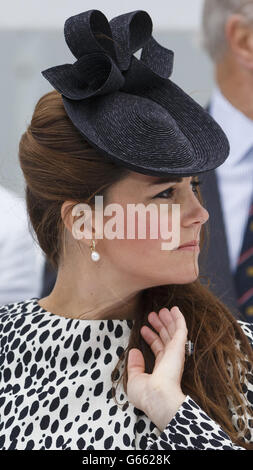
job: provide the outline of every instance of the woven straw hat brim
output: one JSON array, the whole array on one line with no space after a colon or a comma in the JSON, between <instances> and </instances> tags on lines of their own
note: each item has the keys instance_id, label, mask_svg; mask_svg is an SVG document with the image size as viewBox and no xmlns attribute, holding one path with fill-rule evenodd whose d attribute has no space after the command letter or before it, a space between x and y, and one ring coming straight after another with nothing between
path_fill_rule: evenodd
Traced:
<instances>
[{"instance_id":1,"label":"woven straw hat brim","mask_svg":"<svg viewBox=\"0 0 253 470\"><path fill-rule=\"evenodd\" d=\"M143 92L142 96L130 94L119 91L106 95L94 97L90 100L71 100L64 96L62 98L66 112L77 129L100 154L121 165L133 171L149 175L163 176L169 174L188 176L197 174L215 169L225 161L229 153L229 144L220 127L212 117L196 102L171 80L167 80L166 84Z\"/></svg>"}]
</instances>

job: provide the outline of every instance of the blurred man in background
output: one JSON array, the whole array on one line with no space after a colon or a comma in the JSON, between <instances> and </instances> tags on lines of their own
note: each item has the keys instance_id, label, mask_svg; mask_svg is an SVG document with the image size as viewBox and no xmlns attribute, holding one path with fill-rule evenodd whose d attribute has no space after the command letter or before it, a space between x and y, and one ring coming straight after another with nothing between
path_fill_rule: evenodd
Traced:
<instances>
[{"instance_id":1,"label":"blurred man in background","mask_svg":"<svg viewBox=\"0 0 253 470\"><path fill-rule=\"evenodd\" d=\"M210 244L207 262L203 260L200 252L200 273L203 266L203 274L207 274L211 281L211 290L235 313L240 312L246 321L253 322L253 0L205 0L202 19L203 41L205 49L214 63L214 69L216 85L214 89L207 109L215 120L219 123L225 132L230 142L230 155L223 165L207 174L203 177L202 192L206 208L212 215L210 219Z\"/></svg>"},{"instance_id":2,"label":"blurred man in background","mask_svg":"<svg viewBox=\"0 0 253 470\"><path fill-rule=\"evenodd\" d=\"M1 215L0 234L0 309L2 305L25 300L34 297L38 297L41 291L44 263L44 256L41 250L34 240L29 230L25 202L14 193L0 185L0 211Z\"/></svg>"}]
</instances>

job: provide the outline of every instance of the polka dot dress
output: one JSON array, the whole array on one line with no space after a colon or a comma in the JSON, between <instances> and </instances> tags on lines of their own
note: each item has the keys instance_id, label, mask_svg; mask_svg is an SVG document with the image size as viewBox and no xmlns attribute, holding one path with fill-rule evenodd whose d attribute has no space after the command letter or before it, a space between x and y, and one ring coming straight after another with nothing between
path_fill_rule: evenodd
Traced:
<instances>
[{"instance_id":1,"label":"polka dot dress","mask_svg":"<svg viewBox=\"0 0 253 470\"><path fill-rule=\"evenodd\" d=\"M56 315L43 309L38 303L38 298L34 298L0 307L0 450L18 449L45 450L109 449L114 450L192 449L201 450L213 449L222 450L228 449L235 450L244 448L235 445L217 423L210 418L189 395L162 433L142 411L134 407L128 400L121 382L116 391L117 406L113 395L111 374L123 350L127 347L133 320L79 320ZM249 339L253 343L253 324L239 321ZM245 395L253 403L253 382L251 377L245 386ZM245 438L245 442L253 442L253 429L251 433ZM235 425L237 417L235 413L233 417ZM122 363L119 372L123 370Z\"/></svg>"}]
</instances>

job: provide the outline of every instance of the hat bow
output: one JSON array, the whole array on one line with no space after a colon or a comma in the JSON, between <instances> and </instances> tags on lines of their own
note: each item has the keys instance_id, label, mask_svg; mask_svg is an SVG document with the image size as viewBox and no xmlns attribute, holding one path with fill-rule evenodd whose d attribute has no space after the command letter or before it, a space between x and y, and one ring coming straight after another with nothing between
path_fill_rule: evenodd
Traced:
<instances>
[{"instance_id":1,"label":"hat bow","mask_svg":"<svg viewBox=\"0 0 253 470\"><path fill-rule=\"evenodd\" d=\"M52 67L40 72L50 82L53 87L66 97L72 100L81 100L118 91L135 94L155 85L159 85L168 79L172 72L174 55L173 51L167 49L161 46L152 36L152 20L148 13L142 10L138 10L117 16L109 22L106 17L101 11L93 9L68 18L64 25L64 34L66 42L70 50L77 60L74 64L65 64ZM139 60L133 54L142 48Z\"/></svg>"}]
</instances>

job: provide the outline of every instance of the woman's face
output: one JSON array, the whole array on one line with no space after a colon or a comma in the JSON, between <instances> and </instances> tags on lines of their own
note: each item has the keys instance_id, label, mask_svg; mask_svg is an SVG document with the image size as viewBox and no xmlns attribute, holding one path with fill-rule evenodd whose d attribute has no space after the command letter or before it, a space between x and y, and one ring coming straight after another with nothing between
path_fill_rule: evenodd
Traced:
<instances>
[{"instance_id":1,"label":"woman's face","mask_svg":"<svg viewBox=\"0 0 253 470\"><path fill-rule=\"evenodd\" d=\"M107 192L106 202L103 207L104 211L108 204L116 203L121 206L123 215L119 226L114 225L114 231L121 229L122 238L109 239L105 237L100 240L96 240L96 247L102 258L106 255L106 259L126 278L136 281L136 287L143 288L167 284L181 284L193 282L199 275L198 261L199 251L198 246L191 250L179 249L161 250L162 242L170 242L171 236L165 241L161 235L161 227L165 226L172 233L172 204L180 204L180 235L179 246L192 241L199 241L201 226L210 218L207 210L201 205L193 182L197 178L191 177L173 178L181 182L168 182L169 178L144 175L132 171L129 176L115 184ZM146 207L150 204L155 205L155 210L158 216L158 239L151 238L152 221L147 211L147 217L140 218L140 227L143 233L144 223L146 227L146 237L138 240L138 210L132 220L126 215L130 204L141 204ZM109 216L104 216L104 224L115 217L116 211ZM129 230L134 232L134 238L129 239ZM133 224L135 220L135 231Z\"/></svg>"}]
</instances>

